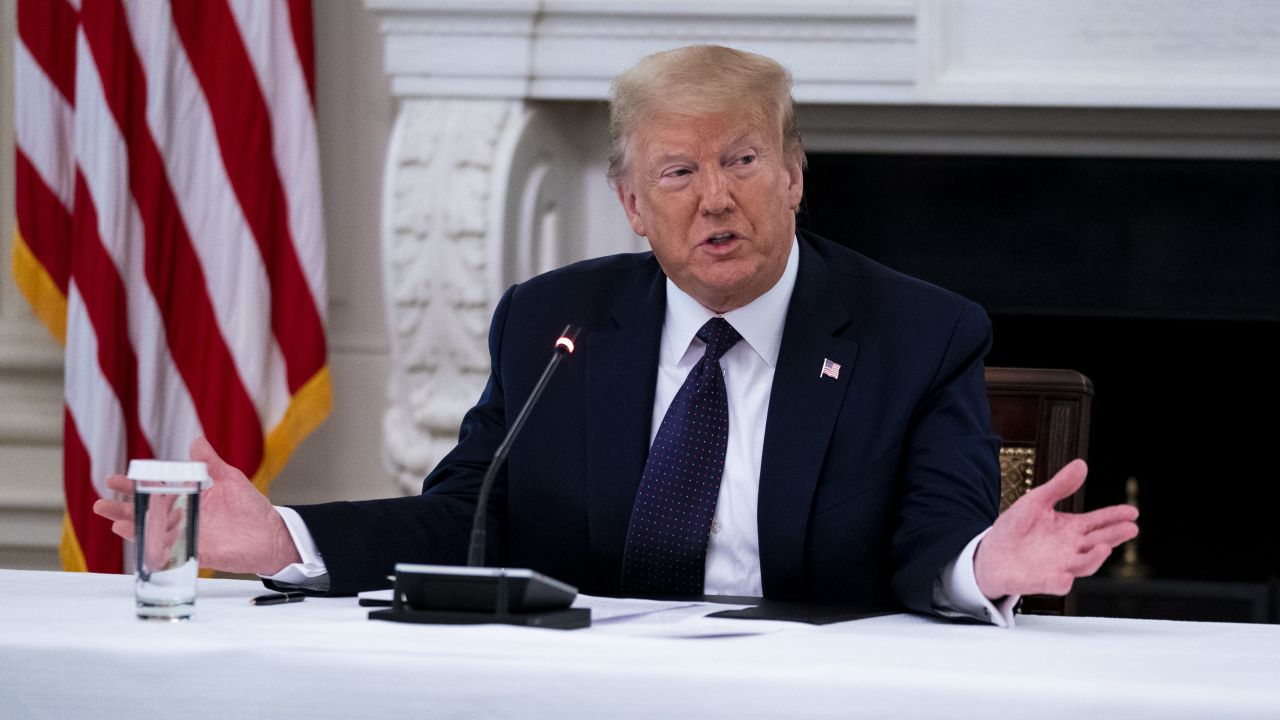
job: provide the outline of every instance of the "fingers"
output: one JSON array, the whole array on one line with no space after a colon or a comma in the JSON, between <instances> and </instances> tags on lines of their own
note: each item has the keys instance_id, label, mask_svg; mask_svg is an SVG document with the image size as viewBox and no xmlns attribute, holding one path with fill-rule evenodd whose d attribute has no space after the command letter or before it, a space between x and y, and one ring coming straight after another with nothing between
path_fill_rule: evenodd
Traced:
<instances>
[{"instance_id":1,"label":"fingers","mask_svg":"<svg viewBox=\"0 0 1280 720\"><path fill-rule=\"evenodd\" d=\"M126 476L119 474L112 474L106 480L106 485L109 489L127 497L133 495L133 483Z\"/></svg>"},{"instance_id":2,"label":"fingers","mask_svg":"<svg viewBox=\"0 0 1280 720\"><path fill-rule=\"evenodd\" d=\"M111 521L127 520L132 522L133 516L133 506L131 502L120 501L104 499L99 499L94 504L92 509L97 514Z\"/></svg>"},{"instance_id":3,"label":"fingers","mask_svg":"<svg viewBox=\"0 0 1280 720\"><path fill-rule=\"evenodd\" d=\"M1095 530L1086 535L1080 551L1066 569L1077 577L1086 577L1094 574L1108 558L1114 548L1137 536L1139 530L1135 522L1120 522Z\"/></svg>"},{"instance_id":4,"label":"fingers","mask_svg":"<svg viewBox=\"0 0 1280 720\"><path fill-rule=\"evenodd\" d=\"M176 532L181 525L185 514L183 508L177 506L173 506L168 509L165 516L164 527L166 535L176 535Z\"/></svg>"},{"instance_id":5,"label":"fingers","mask_svg":"<svg viewBox=\"0 0 1280 720\"><path fill-rule=\"evenodd\" d=\"M127 540L133 540L135 535L135 526L133 520L133 507L131 502L127 502L114 500L100 499L93 506L94 513L112 521L112 531L119 536Z\"/></svg>"},{"instance_id":6,"label":"fingers","mask_svg":"<svg viewBox=\"0 0 1280 720\"><path fill-rule=\"evenodd\" d=\"M1104 544L1096 546L1089 551L1079 555L1076 561L1067 569L1076 577L1085 577L1093 575L1101 566L1110 555L1112 547Z\"/></svg>"},{"instance_id":7,"label":"fingers","mask_svg":"<svg viewBox=\"0 0 1280 720\"><path fill-rule=\"evenodd\" d=\"M1138 509L1130 505L1115 505L1072 516L1079 527L1086 533L1120 523L1133 523L1139 515Z\"/></svg>"},{"instance_id":8,"label":"fingers","mask_svg":"<svg viewBox=\"0 0 1280 720\"><path fill-rule=\"evenodd\" d=\"M192 443L189 453L191 460L205 462L208 468L210 476L215 483L224 481L238 475L243 477L242 473L234 467L224 461L216 452L210 443L203 437L197 437Z\"/></svg>"},{"instance_id":9,"label":"fingers","mask_svg":"<svg viewBox=\"0 0 1280 720\"><path fill-rule=\"evenodd\" d=\"M1087 466L1083 460L1076 459L1066 465L1044 484L1028 493L1027 496L1034 496L1037 502L1043 506L1050 507L1058 502L1071 496L1083 485L1087 474Z\"/></svg>"},{"instance_id":10,"label":"fingers","mask_svg":"<svg viewBox=\"0 0 1280 720\"><path fill-rule=\"evenodd\" d=\"M1012 582L1012 593L1021 594L1034 594L1065 595L1070 592L1076 579L1094 575L1111 554L1111 547L1104 545L1098 545L1086 552L1076 553L1069 562L1065 560L1053 563L1051 567L1028 569L1024 576Z\"/></svg>"},{"instance_id":11,"label":"fingers","mask_svg":"<svg viewBox=\"0 0 1280 720\"><path fill-rule=\"evenodd\" d=\"M216 476L221 474L222 468L225 464L209 442L203 437L197 437L191 444L189 452L190 459L194 461L204 462L208 467L211 475Z\"/></svg>"},{"instance_id":12,"label":"fingers","mask_svg":"<svg viewBox=\"0 0 1280 720\"><path fill-rule=\"evenodd\" d=\"M135 524L131 521L122 521L117 521L112 524L112 532L123 539L131 541L135 539L136 531Z\"/></svg>"},{"instance_id":13,"label":"fingers","mask_svg":"<svg viewBox=\"0 0 1280 720\"><path fill-rule=\"evenodd\" d=\"M1104 546L1109 549L1113 548L1136 537L1139 531L1135 522L1120 522L1091 531L1084 536L1083 548L1091 548L1098 546Z\"/></svg>"},{"instance_id":14,"label":"fingers","mask_svg":"<svg viewBox=\"0 0 1280 720\"><path fill-rule=\"evenodd\" d=\"M1099 545L1087 552L1079 553L1075 561L1058 571L1049 573L1042 580L1039 587L1029 592L1063 596L1071 591L1075 579L1081 577L1093 576L1109 556L1111 551L1110 546Z\"/></svg>"}]
</instances>

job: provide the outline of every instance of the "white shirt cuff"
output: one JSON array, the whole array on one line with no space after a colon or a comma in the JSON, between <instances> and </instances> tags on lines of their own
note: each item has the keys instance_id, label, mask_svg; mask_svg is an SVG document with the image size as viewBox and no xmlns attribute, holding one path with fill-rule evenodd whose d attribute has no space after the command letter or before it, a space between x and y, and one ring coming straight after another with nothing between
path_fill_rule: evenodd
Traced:
<instances>
[{"instance_id":1,"label":"white shirt cuff","mask_svg":"<svg viewBox=\"0 0 1280 720\"><path fill-rule=\"evenodd\" d=\"M329 578L326 567L313 538L305 523L296 511L287 507L275 506L275 510L279 513L301 558L301 563L292 563L273 575L260 577L279 583L320 591L328 590Z\"/></svg>"},{"instance_id":2,"label":"white shirt cuff","mask_svg":"<svg viewBox=\"0 0 1280 720\"><path fill-rule=\"evenodd\" d=\"M966 617L988 622L999 627L1014 628L1014 610L1021 595L1007 596L994 603L983 595L978 586L974 569L974 558L978 545L990 528L970 541L954 560L943 568L934 586L933 605L940 614L950 617Z\"/></svg>"}]
</instances>

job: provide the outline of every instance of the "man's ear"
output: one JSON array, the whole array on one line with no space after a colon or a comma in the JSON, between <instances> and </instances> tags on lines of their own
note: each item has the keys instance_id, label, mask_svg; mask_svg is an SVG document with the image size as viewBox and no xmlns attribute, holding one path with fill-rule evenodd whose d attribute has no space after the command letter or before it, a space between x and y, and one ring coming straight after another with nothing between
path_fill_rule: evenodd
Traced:
<instances>
[{"instance_id":1,"label":"man's ear","mask_svg":"<svg viewBox=\"0 0 1280 720\"><path fill-rule=\"evenodd\" d=\"M642 215L638 209L636 196L625 181L616 181L615 186L615 192L621 204L634 233L638 236L647 237L647 230Z\"/></svg>"},{"instance_id":2,"label":"man's ear","mask_svg":"<svg viewBox=\"0 0 1280 720\"><path fill-rule=\"evenodd\" d=\"M803 156L799 154L795 157L787 157L786 165L789 181L787 192L788 204L793 213L797 211L803 197L804 176L803 169Z\"/></svg>"}]
</instances>

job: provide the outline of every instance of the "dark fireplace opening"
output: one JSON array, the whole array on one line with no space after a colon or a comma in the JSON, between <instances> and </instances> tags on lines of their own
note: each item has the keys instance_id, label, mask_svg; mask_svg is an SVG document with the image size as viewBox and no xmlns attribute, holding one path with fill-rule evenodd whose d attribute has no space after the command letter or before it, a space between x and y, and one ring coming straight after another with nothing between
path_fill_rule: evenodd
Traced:
<instances>
[{"instance_id":1,"label":"dark fireplace opening","mask_svg":"<svg viewBox=\"0 0 1280 720\"><path fill-rule=\"evenodd\" d=\"M1125 614L1213 619L1276 619L1280 565L1280 475L1271 452L1280 421L1280 169L1280 162L1168 159L811 154L800 224L895 268L958 292L982 304L992 317L995 338L988 365L1071 368L1094 381L1087 509L1125 500L1125 479L1137 477L1142 511L1140 552L1154 585L1183 598L1129 601ZM1204 608L1194 584L1219 600L1245 586L1247 618Z\"/></svg>"}]
</instances>

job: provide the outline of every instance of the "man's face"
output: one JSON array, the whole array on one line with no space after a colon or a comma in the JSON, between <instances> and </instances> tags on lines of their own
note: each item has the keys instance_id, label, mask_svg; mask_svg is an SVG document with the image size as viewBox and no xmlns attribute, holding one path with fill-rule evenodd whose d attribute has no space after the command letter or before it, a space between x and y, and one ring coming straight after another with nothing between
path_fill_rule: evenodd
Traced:
<instances>
[{"instance_id":1,"label":"man's face","mask_svg":"<svg viewBox=\"0 0 1280 720\"><path fill-rule=\"evenodd\" d=\"M707 115L658 114L642 124L633 140L628 172L617 185L617 193L635 233L647 238L660 266L679 288L714 312L726 312L750 303L776 284L785 268L795 231L794 212L803 194L803 179L799 158L784 158L781 130L776 119L753 113L719 113Z\"/></svg>"}]
</instances>

